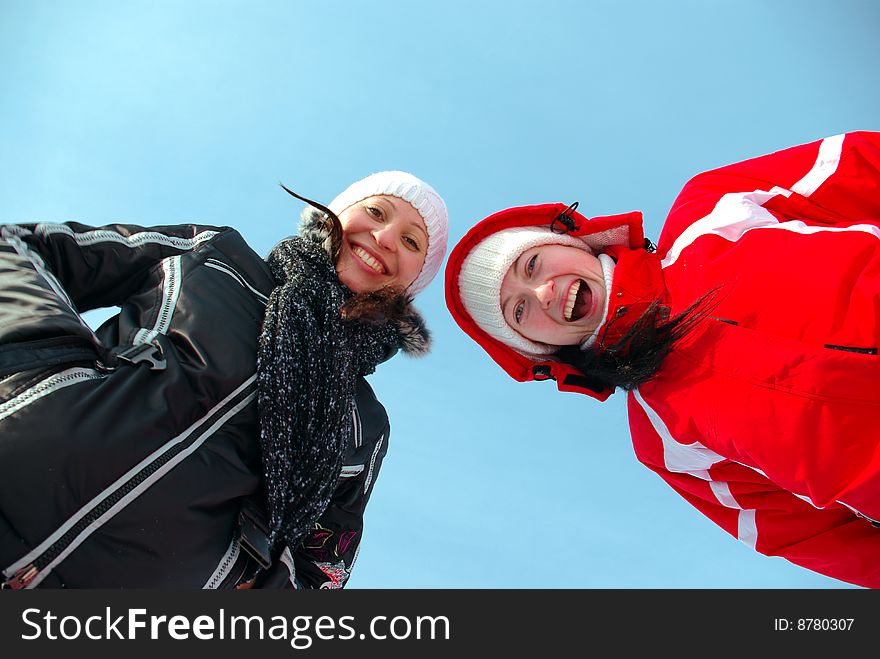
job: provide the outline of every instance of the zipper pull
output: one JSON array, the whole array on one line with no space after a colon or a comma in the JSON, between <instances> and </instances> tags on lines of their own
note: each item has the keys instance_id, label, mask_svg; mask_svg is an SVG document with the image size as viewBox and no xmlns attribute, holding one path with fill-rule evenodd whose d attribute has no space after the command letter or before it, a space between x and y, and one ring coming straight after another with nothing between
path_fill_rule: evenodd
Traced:
<instances>
[{"instance_id":1,"label":"zipper pull","mask_svg":"<svg viewBox=\"0 0 880 659\"><path fill-rule=\"evenodd\" d=\"M30 564L18 570L18 571L10 578L2 584L2 589L9 589L18 590L27 588L28 586L39 573L39 569L32 564Z\"/></svg>"}]
</instances>

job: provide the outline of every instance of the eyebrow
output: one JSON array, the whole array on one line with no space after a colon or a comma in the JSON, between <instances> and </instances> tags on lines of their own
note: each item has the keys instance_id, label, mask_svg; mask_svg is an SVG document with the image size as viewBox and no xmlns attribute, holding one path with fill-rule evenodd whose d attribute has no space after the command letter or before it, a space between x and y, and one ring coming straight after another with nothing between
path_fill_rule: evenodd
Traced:
<instances>
[{"instance_id":1,"label":"eyebrow","mask_svg":"<svg viewBox=\"0 0 880 659\"><path fill-rule=\"evenodd\" d=\"M501 306L502 316L506 324L510 324L507 317L507 307L509 306L510 296L502 302Z\"/></svg>"},{"instance_id":2,"label":"eyebrow","mask_svg":"<svg viewBox=\"0 0 880 659\"><path fill-rule=\"evenodd\" d=\"M517 277L521 278L520 271L520 263L523 257L523 256L528 250L524 250L526 251L521 252L517 258L511 265L508 271L513 271Z\"/></svg>"},{"instance_id":3,"label":"eyebrow","mask_svg":"<svg viewBox=\"0 0 880 659\"><path fill-rule=\"evenodd\" d=\"M413 227L419 230L423 234L426 242L430 239L429 238L426 228L420 223L416 221L414 221L409 224Z\"/></svg>"},{"instance_id":4,"label":"eyebrow","mask_svg":"<svg viewBox=\"0 0 880 659\"><path fill-rule=\"evenodd\" d=\"M507 310L511 296L507 296L509 297L501 302L501 307L502 315L507 323ZM515 276L517 275L517 270L519 262L523 254L519 254L521 255L513 262L507 272L513 271ZM509 325L512 323L508 323Z\"/></svg>"},{"instance_id":5,"label":"eyebrow","mask_svg":"<svg viewBox=\"0 0 880 659\"><path fill-rule=\"evenodd\" d=\"M426 228L422 224L417 221L412 221L409 225L419 230L423 234L426 241L428 241L429 237ZM383 200L390 204L395 211L399 213L399 209L397 205L393 200L390 195L383 196ZM421 216L420 212L419 214L420 218Z\"/></svg>"}]
</instances>

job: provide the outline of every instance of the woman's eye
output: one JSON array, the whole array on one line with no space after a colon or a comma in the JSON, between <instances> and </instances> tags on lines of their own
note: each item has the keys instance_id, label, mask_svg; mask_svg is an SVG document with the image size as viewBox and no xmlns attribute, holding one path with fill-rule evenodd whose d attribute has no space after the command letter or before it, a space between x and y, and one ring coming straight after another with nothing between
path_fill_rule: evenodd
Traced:
<instances>
[{"instance_id":1,"label":"woman's eye","mask_svg":"<svg viewBox=\"0 0 880 659\"><path fill-rule=\"evenodd\" d=\"M514 313L514 318L516 322L520 324L523 313L524 307L524 303L520 301L515 308Z\"/></svg>"},{"instance_id":2,"label":"woman's eye","mask_svg":"<svg viewBox=\"0 0 880 659\"><path fill-rule=\"evenodd\" d=\"M538 255L534 254L528 261L526 267L526 274L532 274L535 268L536 262Z\"/></svg>"},{"instance_id":3,"label":"woman's eye","mask_svg":"<svg viewBox=\"0 0 880 659\"><path fill-rule=\"evenodd\" d=\"M373 206L368 206L367 208L368 212L376 218L381 218L382 216L381 210L377 207Z\"/></svg>"},{"instance_id":4,"label":"woman's eye","mask_svg":"<svg viewBox=\"0 0 880 659\"><path fill-rule=\"evenodd\" d=\"M420 247L417 241L413 238L409 236L404 236L404 240L413 250L419 251Z\"/></svg>"}]
</instances>

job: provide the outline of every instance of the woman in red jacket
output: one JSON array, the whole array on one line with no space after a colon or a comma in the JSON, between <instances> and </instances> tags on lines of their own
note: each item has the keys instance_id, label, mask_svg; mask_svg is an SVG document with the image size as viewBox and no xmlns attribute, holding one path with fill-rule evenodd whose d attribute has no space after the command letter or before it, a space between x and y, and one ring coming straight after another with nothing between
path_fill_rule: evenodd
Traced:
<instances>
[{"instance_id":1,"label":"woman in red jacket","mask_svg":"<svg viewBox=\"0 0 880 659\"><path fill-rule=\"evenodd\" d=\"M554 379L560 390L581 392L603 401L619 386L627 392L629 421L637 458L718 525L754 549L847 582L869 587L880 587L880 337L880 132L839 135L703 173L687 183L672 207L656 248L643 237L640 212L588 219L562 203L511 208L488 217L469 231L451 253L446 272L447 303L458 324L510 375L520 381Z\"/></svg>"}]
</instances>

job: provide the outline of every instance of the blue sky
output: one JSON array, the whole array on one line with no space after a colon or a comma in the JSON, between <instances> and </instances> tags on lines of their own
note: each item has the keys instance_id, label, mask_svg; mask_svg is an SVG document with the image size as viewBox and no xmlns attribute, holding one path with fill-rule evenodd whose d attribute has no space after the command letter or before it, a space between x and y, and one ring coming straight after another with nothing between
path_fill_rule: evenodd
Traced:
<instances>
[{"instance_id":1,"label":"blue sky","mask_svg":"<svg viewBox=\"0 0 880 659\"><path fill-rule=\"evenodd\" d=\"M294 231L301 206L280 190L278 182L326 203L354 179L382 169L406 169L430 182L448 201L451 245L485 215L515 204L579 201L584 215L643 210L647 235L656 239L674 197L689 177L703 170L837 133L878 127L879 4L870 0L729 0L480 2L215 0L103 1L0 0L0 221L126 222L147 225L192 222L237 227L260 254ZM394 358L370 379L392 418L391 446L367 514L365 535L351 588L844 588L844 584L752 551L718 529L634 459L621 393L602 404L575 394L558 394L551 383L514 384L460 331L446 313L440 277L416 299L434 333L435 351L424 359Z\"/></svg>"}]
</instances>

